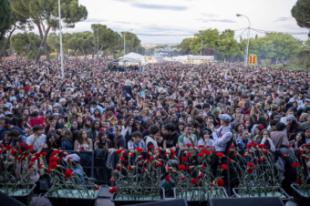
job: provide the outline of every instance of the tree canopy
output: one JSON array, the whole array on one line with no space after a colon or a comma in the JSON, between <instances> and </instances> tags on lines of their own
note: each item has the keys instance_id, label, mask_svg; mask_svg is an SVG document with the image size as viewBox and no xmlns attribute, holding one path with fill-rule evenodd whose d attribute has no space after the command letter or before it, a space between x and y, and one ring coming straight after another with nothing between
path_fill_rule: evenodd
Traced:
<instances>
[{"instance_id":1,"label":"tree canopy","mask_svg":"<svg viewBox=\"0 0 310 206\"><path fill-rule=\"evenodd\" d=\"M47 38L50 30L58 28L58 1L54 0L11 0L12 8L16 14L30 20L37 28L39 32L39 36L41 41L37 58L39 58L42 52L48 53L47 50ZM87 8L79 4L78 0L61 0L61 12L62 20L65 24L65 26L74 27L74 23L78 21L86 19L87 15Z\"/></svg>"},{"instance_id":2,"label":"tree canopy","mask_svg":"<svg viewBox=\"0 0 310 206\"><path fill-rule=\"evenodd\" d=\"M261 37L257 37L250 40L250 47L249 49L250 53L256 54L258 57L258 61L266 60L271 63L276 63L274 64L282 63L286 63L297 53L299 49L302 45L302 42L296 39L292 36L288 34L272 32L273 33L267 33L265 36Z\"/></svg>"},{"instance_id":3,"label":"tree canopy","mask_svg":"<svg viewBox=\"0 0 310 206\"><path fill-rule=\"evenodd\" d=\"M29 33L19 33L11 37L11 46L18 55L20 55L25 56L29 58L33 58L37 56L39 52L40 40L39 36L31 32Z\"/></svg>"},{"instance_id":4,"label":"tree canopy","mask_svg":"<svg viewBox=\"0 0 310 206\"><path fill-rule=\"evenodd\" d=\"M187 53L198 54L200 53L206 55L215 55L219 59L228 60L236 58L242 54L241 48L238 43L234 38L234 31L230 30L226 30L221 33L216 29L207 29L199 32L195 34L193 38L188 38L184 39L178 47L182 53Z\"/></svg>"},{"instance_id":5,"label":"tree canopy","mask_svg":"<svg viewBox=\"0 0 310 206\"><path fill-rule=\"evenodd\" d=\"M298 0L294 6L291 11L292 15L296 20L299 26L307 28L310 28L310 1L308 0ZM310 37L310 32L309 35Z\"/></svg>"},{"instance_id":6,"label":"tree canopy","mask_svg":"<svg viewBox=\"0 0 310 206\"><path fill-rule=\"evenodd\" d=\"M120 48L121 40L121 36L116 32L106 26L107 25L95 24L91 25L91 26L93 33L93 38L94 44L96 48L96 53L101 52L105 53L107 54L111 52L113 53L114 50Z\"/></svg>"},{"instance_id":7,"label":"tree canopy","mask_svg":"<svg viewBox=\"0 0 310 206\"><path fill-rule=\"evenodd\" d=\"M10 27L10 23L11 13L10 4L9 0L4 0L0 1L0 40L2 39L5 33Z\"/></svg>"}]
</instances>

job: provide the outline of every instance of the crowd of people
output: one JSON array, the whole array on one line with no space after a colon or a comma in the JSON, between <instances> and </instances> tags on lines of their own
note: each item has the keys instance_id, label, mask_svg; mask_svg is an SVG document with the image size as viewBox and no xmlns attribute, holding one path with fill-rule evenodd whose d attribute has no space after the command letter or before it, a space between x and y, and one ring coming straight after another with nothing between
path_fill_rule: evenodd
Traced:
<instances>
[{"instance_id":1,"label":"crowd of people","mask_svg":"<svg viewBox=\"0 0 310 206\"><path fill-rule=\"evenodd\" d=\"M310 144L310 77L308 72L296 72L258 67L247 67L237 64L220 64L186 65L175 63L150 64L145 67L143 72L135 71L118 72L109 70L104 60L91 60L67 59L65 66L65 79L60 78L59 64L55 61L49 62L35 62L23 60L6 61L0 62L0 144L15 146L20 141L32 146L35 151L58 149L77 152L85 151L106 150L111 153L118 148L134 149L141 148L146 151L150 148L164 148L196 146L208 147L220 152L225 152L229 144L235 144L241 154L245 150L247 145L252 143L265 144L273 153L281 148L296 149L305 144Z\"/></svg>"}]
</instances>

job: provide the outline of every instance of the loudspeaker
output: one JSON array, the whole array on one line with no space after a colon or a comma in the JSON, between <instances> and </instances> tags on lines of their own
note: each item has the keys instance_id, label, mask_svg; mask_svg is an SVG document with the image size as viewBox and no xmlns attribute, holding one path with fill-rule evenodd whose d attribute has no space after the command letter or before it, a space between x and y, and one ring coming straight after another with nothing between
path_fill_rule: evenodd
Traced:
<instances>
[{"instance_id":1,"label":"loudspeaker","mask_svg":"<svg viewBox=\"0 0 310 206\"><path fill-rule=\"evenodd\" d=\"M278 198L231 198L227 199L210 199L208 205L211 206L253 206L284 206L283 202Z\"/></svg>"},{"instance_id":2,"label":"loudspeaker","mask_svg":"<svg viewBox=\"0 0 310 206\"><path fill-rule=\"evenodd\" d=\"M0 193L0 201L1 205L6 206L27 206L22 203L13 198L12 198L1 192Z\"/></svg>"},{"instance_id":3,"label":"loudspeaker","mask_svg":"<svg viewBox=\"0 0 310 206\"><path fill-rule=\"evenodd\" d=\"M127 205L128 206L188 206L186 201L183 199L179 199L177 200L167 200L152 202L139 204Z\"/></svg>"}]
</instances>

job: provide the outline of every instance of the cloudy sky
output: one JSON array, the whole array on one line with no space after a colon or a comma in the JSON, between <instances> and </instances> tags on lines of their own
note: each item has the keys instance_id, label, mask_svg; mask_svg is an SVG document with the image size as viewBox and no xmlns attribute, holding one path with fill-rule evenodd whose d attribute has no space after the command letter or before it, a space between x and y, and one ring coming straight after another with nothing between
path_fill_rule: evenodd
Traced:
<instances>
[{"instance_id":1,"label":"cloudy sky","mask_svg":"<svg viewBox=\"0 0 310 206\"><path fill-rule=\"evenodd\" d=\"M66 31L85 31L90 30L90 25L94 23L101 23L119 32L124 31L131 31L137 34L144 44L155 43L168 43L172 44L179 43L183 38L192 36L196 32L203 29L212 28L216 28L222 31L229 28L236 31L236 39L241 36L245 37L246 33L243 29L248 26L246 18L237 18L236 13L246 14L250 19L253 28L258 29L256 33L252 31L252 35L258 34L263 35L265 31L275 31L293 33L297 38L306 39L308 30L304 29L298 27L294 18L291 17L290 10L297 0L80 0L80 4L86 6L88 10L88 18L86 21L77 23L75 29L66 29Z\"/></svg>"}]
</instances>

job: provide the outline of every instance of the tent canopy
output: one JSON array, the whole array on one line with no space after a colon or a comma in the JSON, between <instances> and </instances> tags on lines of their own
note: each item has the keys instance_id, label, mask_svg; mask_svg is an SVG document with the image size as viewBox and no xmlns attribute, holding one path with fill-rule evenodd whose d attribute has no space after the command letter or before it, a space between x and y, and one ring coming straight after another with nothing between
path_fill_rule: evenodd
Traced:
<instances>
[{"instance_id":1,"label":"tent canopy","mask_svg":"<svg viewBox=\"0 0 310 206\"><path fill-rule=\"evenodd\" d=\"M130 65L134 65L143 64L141 65L145 64L145 60L144 56L141 55L136 53L130 52L132 53L129 53L119 58L119 62L123 64Z\"/></svg>"}]
</instances>

